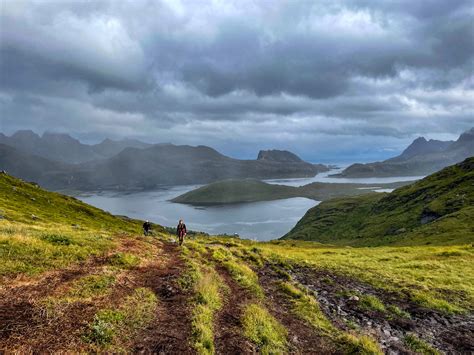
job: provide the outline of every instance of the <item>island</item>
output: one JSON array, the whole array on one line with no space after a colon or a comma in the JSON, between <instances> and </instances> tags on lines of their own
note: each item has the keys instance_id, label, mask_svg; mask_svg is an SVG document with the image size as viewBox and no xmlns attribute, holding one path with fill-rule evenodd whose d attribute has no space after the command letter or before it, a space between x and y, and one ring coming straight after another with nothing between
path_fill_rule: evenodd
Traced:
<instances>
[{"instance_id":1,"label":"island","mask_svg":"<svg viewBox=\"0 0 474 355\"><path fill-rule=\"evenodd\" d=\"M322 201L337 197L350 196L355 196L374 192L378 190L395 189L412 183L412 181L378 184L346 183L330 183L316 182L298 187L274 184L270 184L259 180L251 179L229 179L206 185L183 194L171 200L172 202L198 206L207 206L268 201L298 197L303 197L319 201Z\"/></svg>"}]
</instances>

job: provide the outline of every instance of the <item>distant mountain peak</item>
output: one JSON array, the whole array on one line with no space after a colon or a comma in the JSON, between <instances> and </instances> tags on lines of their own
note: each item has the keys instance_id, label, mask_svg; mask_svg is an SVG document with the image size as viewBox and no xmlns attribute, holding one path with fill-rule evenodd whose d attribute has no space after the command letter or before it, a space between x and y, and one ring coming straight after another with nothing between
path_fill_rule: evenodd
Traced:
<instances>
[{"instance_id":1,"label":"distant mountain peak","mask_svg":"<svg viewBox=\"0 0 474 355\"><path fill-rule=\"evenodd\" d=\"M462 133L458 139L457 142L463 142L470 141L474 140L474 127Z\"/></svg>"},{"instance_id":2,"label":"distant mountain peak","mask_svg":"<svg viewBox=\"0 0 474 355\"><path fill-rule=\"evenodd\" d=\"M285 150L260 150L258 154L257 160L265 160L279 162L303 162L303 160L293 153Z\"/></svg>"},{"instance_id":3,"label":"distant mountain peak","mask_svg":"<svg viewBox=\"0 0 474 355\"><path fill-rule=\"evenodd\" d=\"M435 152L439 152L444 150L452 143L451 141L447 142L438 140L431 139L426 141L426 138L421 136L415 139L402 153L399 157L406 158L415 156L421 154L425 154Z\"/></svg>"},{"instance_id":4,"label":"distant mountain peak","mask_svg":"<svg viewBox=\"0 0 474 355\"><path fill-rule=\"evenodd\" d=\"M31 130L18 130L18 131L14 133L11 137L15 139L23 139L27 138L38 139L40 138L40 136Z\"/></svg>"},{"instance_id":5,"label":"distant mountain peak","mask_svg":"<svg viewBox=\"0 0 474 355\"><path fill-rule=\"evenodd\" d=\"M417 138L412 142L412 144L417 143L427 142L426 138L422 136L421 136Z\"/></svg>"},{"instance_id":6,"label":"distant mountain peak","mask_svg":"<svg viewBox=\"0 0 474 355\"><path fill-rule=\"evenodd\" d=\"M42 138L44 140L53 140L57 142L80 144L81 144L80 141L72 137L69 134L63 133L47 131L43 133Z\"/></svg>"}]
</instances>

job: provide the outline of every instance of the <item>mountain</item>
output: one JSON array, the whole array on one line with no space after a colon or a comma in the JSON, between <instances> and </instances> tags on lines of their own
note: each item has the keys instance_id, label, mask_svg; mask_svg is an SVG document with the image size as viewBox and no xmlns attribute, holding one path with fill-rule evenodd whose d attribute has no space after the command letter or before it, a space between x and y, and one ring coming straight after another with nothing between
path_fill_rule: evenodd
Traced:
<instances>
[{"instance_id":1,"label":"mountain","mask_svg":"<svg viewBox=\"0 0 474 355\"><path fill-rule=\"evenodd\" d=\"M286 163L294 163L303 162L303 160L295 154L291 152L283 150L261 150L258 154L257 160L264 161L270 161ZM313 164L316 169L318 173L329 171L331 169L327 165L321 164Z\"/></svg>"},{"instance_id":2,"label":"mountain","mask_svg":"<svg viewBox=\"0 0 474 355\"><path fill-rule=\"evenodd\" d=\"M164 145L155 145L145 149L127 148L117 155L109 159L80 165L82 170L90 173L90 187L98 187L112 189L147 188L153 188L159 185L168 185L204 183L208 183L220 180L250 178L260 179L310 177L316 175L318 171L316 167L309 163L303 161L285 162L264 159L260 160L239 160L228 157L207 146L200 146L194 147L185 145L181 146L168 144Z\"/></svg>"},{"instance_id":3,"label":"mountain","mask_svg":"<svg viewBox=\"0 0 474 355\"><path fill-rule=\"evenodd\" d=\"M374 190L395 188L409 184L410 182L403 182L373 185L375 184L331 183L314 182L300 187L265 183L261 181L248 179L244 180L237 180L231 179L217 182L195 189L179 196L171 200L173 202L201 206L243 203L262 201L267 201L297 197L303 197L319 201L342 196L351 196L365 194L373 192Z\"/></svg>"},{"instance_id":4,"label":"mountain","mask_svg":"<svg viewBox=\"0 0 474 355\"><path fill-rule=\"evenodd\" d=\"M145 149L135 148L126 148L113 157L79 164L67 164L54 161L27 153L6 145L0 146L0 168L18 177L29 180L33 180L48 188L55 189L72 189L83 190L106 189L148 189L155 188L161 185L170 185L204 183L233 178L254 178L259 179L311 177L317 174L318 170L315 165L301 161L297 162L281 162L269 160L238 160L223 155L211 148L204 146L193 147L189 146L177 146L169 144L158 144Z\"/></svg>"},{"instance_id":5,"label":"mountain","mask_svg":"<svg viewBox=\"0 0 474 355\"><path fill-rule=\"evenodd\" d=\"M72 182L73 176L73 167L63 163L52 161L42 157L25 153L7 145L0 144L0 170L6 171L10 174L21 178L25 180L35 182L53 189L66 187Z\"/></svg>"},{"instance_id":6,"label":"mountain","mask_svg":"<svg viewBox=\"0 0 474 355\"><path fill-rule=\"evenodd\" d=\"M143 148L149 147L151 145L135 140L129 140L115 141L107 139L100 143L95 145L88 145L83 143L67 134L46 132L41 136L30 130L23 130L15 132L11 137L0 135L0 144L8 145L17 149L25 153L36 155L51 160L71 164L81 163L94 160L107 158L117 154L122 150L128 147Z\"/></svg>"},{"instance_id":7,"label":"mountain","mask_svg":"<svg viewBox=\"0 0 474 355\"><path fill-rule=\"evenodd\" d=\"M111 157L119 153L123 150L128 147L142 149L147 148L151 146L151 144L145 143L138 140L129 139L119 140L112 140L107 138L100 143L92 146L93 151L103 157Z\"/></svg>"},{"instance_id":8,"label":"mountain","mask_svg":"<svg viewBox=\"0 0 474 355\"><path fill-rule=\"evenodd\" d=\"M431 140L427 141L424 137L417 138L401 155L384 161L365 164L354 164L345 169L341 174L332 175L336 177L351 177L355 178L368 177L403 176L428 175L445 167L459 162L469 157L474 156L474 127L465 132L455 141L443 141Z\"/></svg>"},{"instance_id":9,"label":"mountain","mask_svg":"<svg viewBox=\"0 0 474 355\"><path fill-rule=\"evenodd\" d=\"M33 154L51 160L67 163L78 163L90 160L102 158L102 156L94 152L91 146L86 145L66 134L46 132L41 136L29 130L15 132L11 137L4 136L0 138L0 143L13 147L25 153Z\"/></svg>"},{"instance_id":10,"label":"mountain","mask_svg":"<svg viewBox=\"0 0 474 355\"><path fill-rule=\"evenodd\" d=\"M282 162L302 162L302 160L295 154L288 151L280 150L261 150L258 154L257 160L264 160Z\"/></svg>"},{"instance_id":11,"label":"mountain","mask_svg":"<svg viewBox=\"0 0 474 355\"><path fill-rule=\"evenodd\" d=\"M419 137L412 142L402 153L400 156L388 160L391 161L401 161L412 158L417 155L423 154L427 154L441 152L447 149L454 141L427 140L423 137Z\"/></svg>"},{"instance_id":12,"label":"mountain","mask_svg":"<svg viewBox=\"0 0 474 355\"><path fill-rule=\"evenodd\" d=\"M326 243L354 245L409 244L450 244L474 242L474 182L474 158L469 158L462 162L444 169L413 184L397 189L389 194L373 194L355 197L329 200L309 210L305 215L283 239L296 239L311 240Z\"/></svg>"}]
</instances>

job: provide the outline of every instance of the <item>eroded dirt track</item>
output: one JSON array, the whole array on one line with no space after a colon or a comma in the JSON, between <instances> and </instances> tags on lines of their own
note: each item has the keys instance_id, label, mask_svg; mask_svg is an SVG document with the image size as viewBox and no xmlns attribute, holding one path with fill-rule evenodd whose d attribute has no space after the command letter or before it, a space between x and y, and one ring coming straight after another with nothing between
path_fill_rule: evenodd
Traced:
<instances>
[{"instance_id":1,"label":"eroded dirt track","mask_svg":"<svg viewBox=\"0 0 474 355\"><path fill-rule=\"evenodd\" d=\"M155 320L135 337L129 340L128 348L148 353L185 354L193 352L189 346L190 324L187 297L177 285L177 280L183 270L183 263L180 257L180 252L176 245L164 242L159 252L143 265L122 272L117 277L117 282L106 296L91 300L83 300L76 302L66 303L57 317L46 316L42 308L38 306L38 302L47 297L60 295L73 282L83 276L98 273L107 261L107 257L90 259L87 263L64 270L49 272L42 278L36 278L30 282L23 280L9 287L2 288L0 296L0 351L27 353L25 352L36 352L87 351L89 345L83 341L83 335L98 310L116 307L138 287L149 287L158 298ZM132 252L136 246L133 241L126 241L116 250Z\"/></svg>"},{"instance_id":2,"label":"eroded dirt track","mask_svg":"<svg viewBox=\"0 0 474 355\"><path fill-rule=\"evenodd\" d=\"M267 307L272 314L288 331L289 336L290 352L300 354L337 354L337 350L329 340L315 331L316 330L305 322L292 315L291 310L292 306L287 298L279 290L277 283L280 281L278 276L271 268L267 267L260 270L259 275L260 282L266 294L266 303Z\"/></svg>"},{"instance_id":3,"label":"eroded dirt track","mask_svg":"<svg viewBox=\"0 0 474 355\"><path fill-rule=\"evenodd\" d=\"M241 317L244 307L252 298L247 291L242 288L232 279L227 271L221 267L217 267L216 270L226 283L228 289L222 309L217 313L215 321L215 337L214 341L215 345L216 353L221 354L249 354L256 353L255 347L243 336L242 331Z\"/></svg>"},{"instance_id":4,"label":"eroded dirt track","mask_svg":"<svg viewBox=\"0 0 474 355\"><path fill-rule=\"evenodd\" d=\"M177 284L178 279L184 268L184 264L180 256L179 248L176 244L164 243L163 253L168 259L164 268L157 268L152 265L141 270L137 282L142 287L150 288L157 295L159 302L155 319L144 331L140 333L138 339L132 347L136 352L151 353L176 354L191 354L195 352L189 347L189 339L191 328L190 320L189 295L185 294Z\"/></svg>"}]
</instances>

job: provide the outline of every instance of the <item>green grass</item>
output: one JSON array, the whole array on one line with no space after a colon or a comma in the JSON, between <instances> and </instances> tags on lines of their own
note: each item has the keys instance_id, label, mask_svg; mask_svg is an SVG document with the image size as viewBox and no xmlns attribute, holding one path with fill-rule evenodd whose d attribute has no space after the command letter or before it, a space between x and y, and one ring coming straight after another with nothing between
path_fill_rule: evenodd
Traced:
<instances>
[{"instance_id":1,"label":"green grass","mask_svg":"<svg viewBox=\"0 0 474 355\"><path fill-rule=\"evenodd\" d=\"M109 257L109 264L120 268L127 269L135 267L135 266L139 265L140 261L139 257L133 254L129 253L118 252L116 253L115 253Z\"/></svg>"},{"instance_id":2,"label":"green grass","mask_svg":"<svg viewBox=\"0 0 474 355\"><path fill-rule=\"evenodd\" d=\"M470 158L462 163L446 168L415 183L398 189L389 194L372 194L348 198L342 198L326 201L311 209L284 238L289 239L314 240L320 242L343 245L364 246L399 245L447 245L474 243L474 175L474 158ZM433 221L429 222L426 217L433 217Z\"/></svg>"},{"instance_id":3,"label":"green grass","mask_svg":"<svg viewBox=\"0 0 474 355\"><path fill-rule=\"evenodd\" d=\"M114 247L115 243L110 234L106 233L75 230L69 227L57 226L51 227L19 224L1 220L0 226L0 276L12 276L19 274L35 275L53 268L64 268L74 263L84 261L94 255L102 255ZM54 230L54 234L50 233L49 230Z\"/></svg>"},{"instance_id":4,"label":"green grass","mask_svg":"<svg viewBox=\"0 0 474 355\"><path fill-rule=\"evenodd\" d=\"M111 275L103 274L105 275L88 275L77 280L69 291L68 296L79 299L85 299L106 295L111 288L115 284L116 280L115 276Z\"/></svg>"},{"instance_id":5,"label":"green grass","mask_svg":"<svg viewBox=\"0 0 474 355\"><path fill-rule=\"evenodd\" d=\"M411 318L411 315L407 312L399 308L398 306L394 305L389 305L387 308L387 309L391 314L396 316L400 318Z\"/></svg>"},{"instance_id":6,"label":"green grass","mask_svg":"<svg viewBox=\"0 0 474 355\"><path fill-rule=\"evenodd\" d=\"M219 247L213 247L212 254L212 258L226 268L232 277L237 283L251 292L255 297L262 299L264 295L263 291L259 284L258 277L252 269L244 262L236 258L230 250ZM236 249L234 253L240 253L241 249Z\"/></svg>"},{"instance_id":7,"label":"green grass","mask_svg":"<svg viewBox=\"0 0 474 355\"><path fill-rule=\"evenodd\" d=\"M53 268L61 269L78 262L84 261L93 256L102 255L115 247L117 234L140 233L141 227L141 222L135 220L119 218L71 197L47 191L36 186L5 174L0 174L0 276L8 276L12 277L18 274L36 275Z\"/></svg>"},{"instance_id":8,"label":"green grass","mask_svg":"<svg viewBox=\"0 0 474 355\"><path fill-rule=\"evenodd\" d=\"M384 304L380 299L373 295L360 295L360 301L359 303L361 307L366 309L373 310L380 312L385 312L386 308Z\"/></svg>"},{"instance_id":9,"label":"green grass","mask_svg":"<svg viewBox=\"0 0 474 355\"><path fill-rule=\"evenodd\" d=\"M104 211L86 204L72 197L44 190L34 185L13 177L6 174L0 174L0 209L3 220L19 223L32 226L41 226L46 227L51 230L56 226L64 227L69 226L76 230L88 230L108 232L117 232L140 233L141 229L141 222L132 219L126 220L112 215Z\"/></svg>"},{"instance_id":10,"label":"green grass","mask_svg":"<svg viewBox=\"0 0 474 355\"><path fill-rule=\"evenodd\" d=\"M264 354L279 354L287 352L287 331L264 307L258 304L250 304L245 308L242 320L244 335L255 344L258 346L259 353Z\"/></svg>"},{"instance_id":11,"label":"green grass","mask_svg":"<svg viewBox=\"0 0 474 355\"><path fill-rule=\"evenodd\" d=\"M342 332L336 328L324 314L321 310L317 301L315 298L293 284L289 282L282 282L279 287L290 300L292 304L292 311L295 315L309 324L321 334L330 339L336 344L338 349L343 349L347 353L370 354L381 354L382 352L375 341L370 337L363 335L356 336Z\"/></svg>"},{"instance_id":12,"label":"green grass","mask_svg":"<svg viewBox=\"0 0 474 355\"><path fill-rule=\"evenodd\" d=\"M95 315L93 320L84 336L84 340L99 346L107 348L112 345L117 345L129 339L143 329L154 319L155 313L154 311L157 305L157 299L155 295L151 290L144 288L137 288L132 295L127 297L117 310L110 308L101 310Z\"/></svg>"},{"instance_id":13,"label":"green grass","mask_svg":"<svg viewBox=\"0 0 474 355\"><path fill-rule=\"evenodd\" d=\"M406 346L416 353L419 354L434 355L438 355L441 353L435 349L430 345L424 341L413 334L408 334L404 339Z\"/></svg>"},{"instance_id":14,"label":"green grass","mask_svg":"<svg viewBox=\"0 0 474 355\"><path fill-rule=\"evenodd\" d=\"M245 264L237 261L231 260L232 261L227 261L222 264L229 272L232 278L243 287L250 291L255 297L262 299L264 295L263 291L259 284L258 277L252 269Z\"/></svg>"},{"instance_id":15,"label":"green grass","mask_svg":"<svg viewBox=\"0 0 474 355\"><path fill-rule=\"evenodd\" d=\"M437 309L449 313L471 310L474 303L474 276L472 272L472 265L474 261L474 249L471 245L449 246L380 247L374 248L356 248L332 246L308 242L300 242L280 241L258 244L267 258L271 258L290 263L325 269L364 281L378 288L407 294L415 301L424 306ZM439 256L444 252L450 253L451 257Z\"/></svg>"},{"instance_id":16,"label":"green grass","mask_svg":"<svg viewBox=\"0 0 474 355\"><path fill-rule=\"evenodd\" d=\"M194 308L192 314L192 341L194 349L200 354L212 354L215 352L214 343L214 314L223 306L222 293L223 281L219 276L212 268L206 266L201 273L195 287L195 295Z\"/></svg>"}]
</instances>

